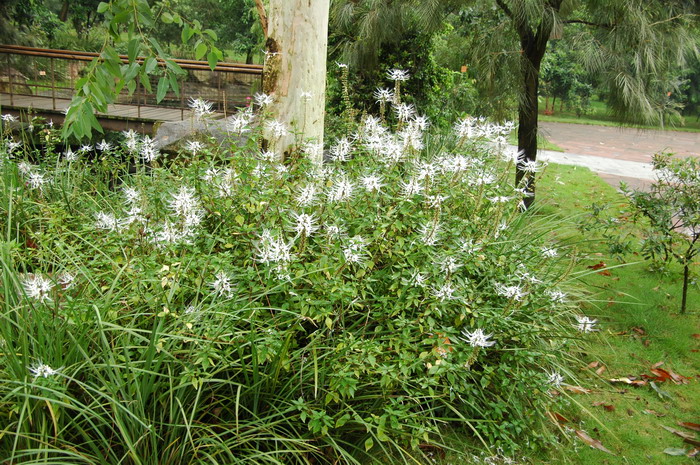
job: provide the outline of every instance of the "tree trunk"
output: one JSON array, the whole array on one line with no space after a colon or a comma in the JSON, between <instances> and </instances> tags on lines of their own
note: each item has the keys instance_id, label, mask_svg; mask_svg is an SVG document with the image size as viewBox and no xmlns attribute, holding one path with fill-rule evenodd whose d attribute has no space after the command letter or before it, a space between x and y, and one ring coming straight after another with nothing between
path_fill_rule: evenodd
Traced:
<instances>
[{"instance_id":1,"label":"tree trunk","mask_svg":"<svg viewBox=\"0 0 700 465\"><path fill-rule=\"evenodd\" d=\"M546 48L546 40L543 44L531 36L520 42L523 47L523 92L518 108L519 125L518 130L518 150L520 154L516 169L516 185L524 190L524 208L529 208L534 201L535 191L534 174L523 169L525 162L535 162L537 154L538 114L538 93L540 64Z\"/></svg>"},{"instance_id":2,"label":"tree trunk","mask_svg":"<svg viewBox=\"0 0 700 465\"><path fill-rule=\"evenodd\" d=\"M62 6L61 10L59 14L59 20L63 22L66 22L68 18L70 6L70 4L69 0L64 0Z\"/></svg>"},{"instance_id":3,"label":"tree trunk","mask_svg":"<svg viewBox=\"0 0 700 465\"><path fill-rule=\"evenodd\" d=\"M270 148L281 158L289 154L295 143L296 133L306 140L311 140L316 143L323 143L325 107L326 63L329 5L330 0L270 0L268 19L268 35L266 45L267 54L263 78L263 91L274 97L274 103L271 107L272 116L287 128L288 134L280 138L269 133L265 134Z\"/></svg>"}]
</instances>

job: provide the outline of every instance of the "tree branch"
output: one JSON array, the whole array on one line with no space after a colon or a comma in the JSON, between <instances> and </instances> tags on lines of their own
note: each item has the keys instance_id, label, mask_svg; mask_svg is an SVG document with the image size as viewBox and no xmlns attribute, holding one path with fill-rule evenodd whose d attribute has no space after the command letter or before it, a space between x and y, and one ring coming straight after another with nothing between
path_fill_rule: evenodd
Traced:
<instances>
[{"instance_id":1,"label":"tree branch","mask_svg":"<svg viewBox=\"0 0 700 465\"><path fill-rule=\"evenodd\" d=\"M527 40L531 38L531 33L529 29L526 24L521 21L516 21L516 20L512 12L506 3L502 0L496 0L497 4L506 15L512 20L516 30L522 41Z\"/></svg>"},{"instance_id":2,"label":"tree branch","mask_svg":"<svg viewBox=\"0 0 700 465\"><path fill-rule=\"evenodd\" d=\"M260 20L262 28L265 38L269 37L268 36L268 20L264 5L262 0L255 0L256 7Z\"/></svg>"},{"instance_id":3,"label":"tree branch","mask_svg":"<svg viewBox=\"0 0 700 465\"><path fill-rule=\"evenodd\" d=\"M563 21L563 23L568 24L581 24L596 27L608 29L611 29L616 25L612 24L604 24L596 23L584 20L574 19L570 20Z\"/></svg>"}]
</instances>

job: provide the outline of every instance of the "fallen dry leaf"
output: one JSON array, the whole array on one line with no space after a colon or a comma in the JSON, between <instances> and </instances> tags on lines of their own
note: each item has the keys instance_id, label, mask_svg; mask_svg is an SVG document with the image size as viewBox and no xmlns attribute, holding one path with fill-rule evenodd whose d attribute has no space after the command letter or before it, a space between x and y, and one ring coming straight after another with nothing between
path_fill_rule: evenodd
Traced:
<instances>
[{"instance_id":1,"label":"fallen dry leaf","mask_svg":"<svg viewBox=\"0 0 700 465\"><path fill-rule=\"evenodd\" d=\"M559 424L568 423L569 421L567 418L560 414L556 412L548 412L550 411L546 412L547 416L554 422Z\"/></svg>"},{"instance_id":2,"label":"fallen dry leaf","mask_svg":"<svg viewBox=\"0 0 700 465\"><path fill-rule=\"evenodd\" d=\"M587 268L594 270L598 270L606 267L606 264L602 261L598 263L593 265L588 266Z\"/></svg>"},{"instance_id":3,"label":"fallen dry leaf","mask_svg":"<svg viewBox=\"0 0 700 465\"><path fill-rule=\"evenodd\" d=\"M665 363L666 362L661 361L651 366L653 367L650 368L654 369L659 367Z\"/></svg>"},{"instance_id":4,"label":"fallen dry leaf","mask_svg":"<svg viewBox=\"0 0 700 465\"><path fill-rule=\"evenodd\" d=\"M564 388L565 389L573 393L578 394L588 394L593 391L589 389L584 388L579 386L565 385Z\"/></svg>"},{"instance_id":5,"label":"fallen dry leaf","mask_svg":"<svg viewBox=\"0 0 700 465\"><path fill-rule=\"evenodd\" d=\"M583 431L575 430L576 435L587 444L591 447L613 455L615 455L611 451L604 447L600 441L592 438L586 433Z\"/></svg>"},{"instance_id":6,"label":"fallen dry leaf","mask_svg":"<svg viewBox=\"0 0 700 465\"><path fill-rule=\"evenodd\" d=\"M697 334L692 334L691 337L696 339L700 339L700 334L695 333Z\"/></svg>"},{"instance_id":7,"label":"fallen dry leaf","mask_svg":"<svg viewBox=\"0 0 700 465\"><path fill-rule=\"evenodd\" d=\"M649 415L653 415L657 417L662 417L666 416L666 414L660 413L654 410L649 409L645 409L642 413Z\"/></svg>"},{"instance_id":8,"label":"fallen dry leaf","mask_svg":"<svg viewBox=\"0 0 700 465\"><path fill-rule=\"evenodd\" d=\"M640 327L633 327L632 330L633 331L640 335L646 335L646 333L644 329ZM663 363L662 361L661 363Z\"/></svg>"},{"instance_id":9,"label":"fallen dry leaf","mask_svg":"<svg viewBox=\"0 0 700 465\"><path fill-rule=\"evenodd\" d=\"M700 453L700 449L696 448L694 448L694 449L688 452L687 456L692 458L698 456Z\"/></svg>"},{"instance_id":10,"label":"fallen dry leaf","mask_svg":"<svg viewBox=\"0 0 700 465\"><path fill-rule=\"evenodd\" d=\"M609 379L608 381L612 383L622 383L635 386L643 386L647 384L647 381L641 380L639 380L633 377L625 377L621 378Z\"/></svg>"},{"instance_id":11,"label":"fallen dry leaf","mask_svg":"<svg viewBox=\"0 0 700 465\"><path fill-rule=\"evenodd\" d=\"M685 456L686 454L686 449L674 448L666 448L663 452L668 455L675 456Z\"/></svg>"},{"instance_id":12,"label":"fallen dry leaf","mask_svg":"<svg viewBox=\"0 0 700 465\"><path fill-rule=\"evenodd\" d=\"M598 367L600 364L600 362L596 361L595 361L588 364L587 367L591 369Z\"/></svg>"},{"instance_id":13,"label":"fallen dry leaf","mask_svg":"<svg viewBox=\"0 0 700 465\"><path fill-rule=\"evenodd\" d=\"M696 447L700 447L700 440L698 440L694 438L684 438L684 442L694 446Z\"/></svg>"},{"instance_id":14,"label":"fallen dry leaf","mask_svg":"<svg viewBox=\"0 0 700 465\"><path fill-rule=\"evenodd\" d=\"M597 401L592 403L593 406L599 406L603 407L606 411L610 411L611 412L615 410L615 407L612 405L604 403L606 402L601 401Z\"/></svg>"},{"instance_id":15,"label":"fallen dry leaf","mask_svg":"<svg viewBox=\"0 0 700 465\"><path fill-rule=\"evenodd\" d=\"M700 424L688 422L678 422L677 424L680 426L696 431L700 432Z\"/></svg>"},{"instance_id":16,"label":"fallen dry leaf","mask_svg":"<svg viewBox=\"0 0 700 465\"><path fill-rule=\"evenodd\" d=\"M604 365L602 366L596 370L596 374L599 375L601 375L606 369L606 367Z\"/></svg>"},{"instance_id":17,"label":"fallen dry leaf","mask_svg":"<svg viewBox=\"0 0 700 465\"><path fill-rule=\"evenodd\" d=\"M663 425L660 426L675 435L680 437L684 439L691 439L691 440L696 438L695 434L682 431Z\"/></svg>"}]
</instances>

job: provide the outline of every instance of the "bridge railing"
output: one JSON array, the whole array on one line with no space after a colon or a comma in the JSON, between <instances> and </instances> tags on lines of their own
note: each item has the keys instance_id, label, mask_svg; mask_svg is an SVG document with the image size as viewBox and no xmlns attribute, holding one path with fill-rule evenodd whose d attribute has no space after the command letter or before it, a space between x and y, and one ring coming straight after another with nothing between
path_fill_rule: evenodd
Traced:
<instances>
[{"instance_id":1,"label":"bridge railing","mask_svg":"<svg viewBox=\"0 0 700 465\"><path fill-rule=\"evenodd\" d=\"M8 95L11 106L21 106L30 101L29 97L51 99L50 107L57 112L63 110L75 93L75 84L84 75L86 66L100 54L89 52L46 49L0 44L0 93ZM179 80L180 96L170 91L160 103L156 101L157 77L151 77L151 92L137 80L137 88L131 96L125 88L113 103L136 106L138 117L150 107L179 109L183 120L188 106L189 98L201 98L213 103L215 111L225 114L231 113L237 108L249 105L251 96L261 88L262 65L219 63L213 71L205 61L179 60L174 60L187 74ZM122 56L122 60L127 63L129 58Z\"/></svg>"}]
</instances>

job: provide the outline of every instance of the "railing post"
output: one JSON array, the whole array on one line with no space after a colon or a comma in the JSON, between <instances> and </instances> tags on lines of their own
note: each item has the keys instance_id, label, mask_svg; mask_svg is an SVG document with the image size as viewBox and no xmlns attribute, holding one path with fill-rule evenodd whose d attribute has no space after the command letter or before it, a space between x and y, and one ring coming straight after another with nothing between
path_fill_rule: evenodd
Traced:
<instances>
[{"instance_id":1,"label":"railing post","mask_svg":"<svg viewBox=\"0 0 700 465\"><path fill-rule=\"evenodd\" d=\"M180 86L180 103L181 117L181 121L184 121L184 97L186 81L186 78L183 78L182 82Z\"/></svg>"},{"instance_id":2,"label":"railing post","mask_svg":"<svg viewBox=\"0 0 700 465\"><path fill-rule=\"evenodd\" d=\"M7 68L9 77L10 99L10 105L14 105L13 79L13 72L12 72L10 56L9 54L6 54L7 62Z\"/></svg>"},{"instance_id":3,"label":"railing post","mask_svg":"<svg viewBox=\"0 0 700 465\"><path fill-rule=\"evenodd\" d=\"M137 106L137 117L141 118L141 88L143 87L141 83L137 81L137 90L136 94Z\"/></svg>"},{"instance_id":4,"label":"railing post","mask_svg":"<svg viewBox=\"0 0 700 465\"><path fill-rule=\"evenodd\" d=\"M52 108L55 112L56 108L56 104L55 85L55 73L54 58L50 58L51 83L52 99Z\"/></svg>"}]
</instances>

